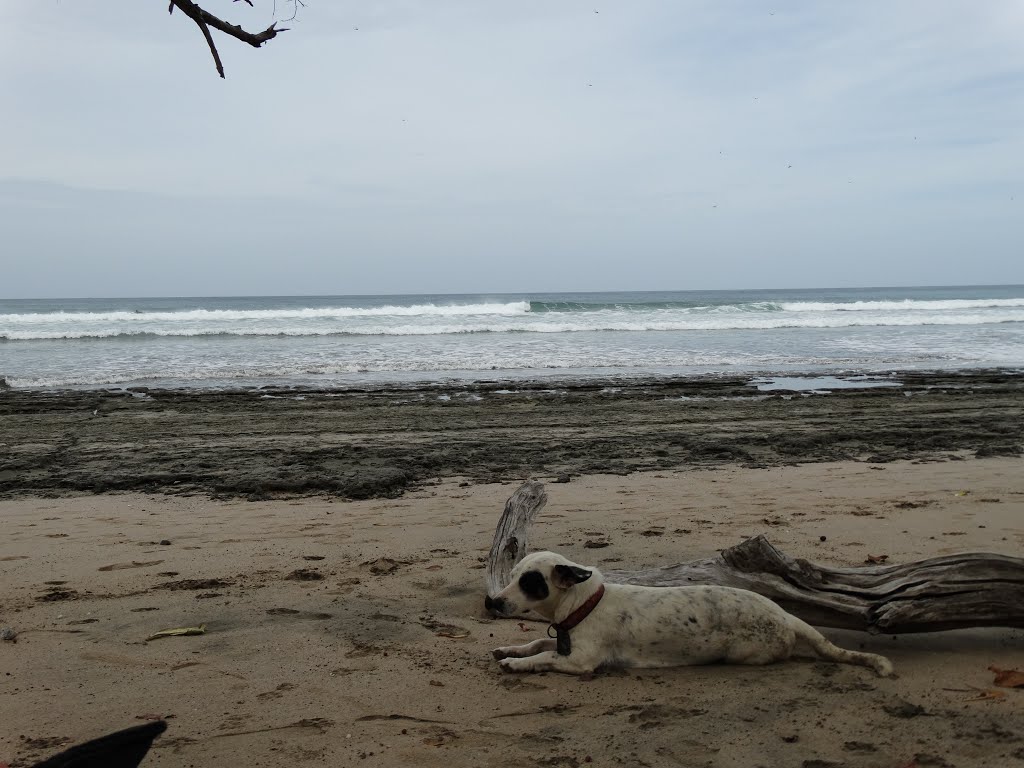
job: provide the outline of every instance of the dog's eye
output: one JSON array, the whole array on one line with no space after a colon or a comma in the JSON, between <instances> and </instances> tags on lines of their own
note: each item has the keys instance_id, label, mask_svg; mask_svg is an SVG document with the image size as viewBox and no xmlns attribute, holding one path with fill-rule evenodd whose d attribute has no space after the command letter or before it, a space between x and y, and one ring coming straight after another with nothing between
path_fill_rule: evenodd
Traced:
<instances>
[{"instance_id":1,"label":"dog's eye","mask_svg":"<svg viewBox=\"0 0 1024 768\"><path fill-rule=\"evenodd\" d=\"M529 571L521 576L519 580L519 589L528 597L535 600L542 600L548 597L549 591L547 583L543 575L538 571Z\"/></svg>"}]
</instances>

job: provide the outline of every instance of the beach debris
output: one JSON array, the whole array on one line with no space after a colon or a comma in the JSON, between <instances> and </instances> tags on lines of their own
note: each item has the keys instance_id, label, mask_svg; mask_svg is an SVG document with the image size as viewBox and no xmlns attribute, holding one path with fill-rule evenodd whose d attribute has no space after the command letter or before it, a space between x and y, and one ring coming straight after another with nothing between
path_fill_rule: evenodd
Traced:
<instances>
[{"instance_id":1,"label":"beach debris","mask_svg":"<svg viewBox=\"0 0 1024 768\"><path fill-rule=\"evenodd\" d=\"M304 568L306 569L296 569L284 577L286 580L307 581L317 581L322 580L326 577L318 571L314 569Z\"/></svg>"},{"instance_id":2,"label":"beach debris","mask_svg":"<svg viewBox=\"0 0 1024 768\"><path fill-rule=\"evenodd\" d=\"M158 542L160 546L170 546L172 542L167 539L163 539Z\"/></svg>"},{"instance_id":3,"label":"beach debris","mask_svg":"<svg viewBox=\"0 0 1024 768\"><path fill-rule=\"evenodd\" d=\"M954 492L954 496L961 497L962 497L966 496L970 494L970 490L962 490Z\"/></svg>"},{"instance_id":4,"label":"beach debris","mask_svg":"<svg viewBox=\"0 0 1024 768\"><path fill-rule=\"evenodd\" d=\"M52 587L47 592L42 595L37 596L36 600L40 602L53 602L77 599L81 596L75 589L63 589Z\"/></svg>"},{"instance_id":5,"label":"beach debris","mask_svg":"<svg viewBox=\"0 0 1024 768\"><path fill-rule=\"evenodd\" d=\"M0 641L16 643L18 634L13 628L5 627L0 630Z\"/></svg>"},{"instance_id":6,"label":"beach debris","mask_svg":"<svg viewBox=\"0 0 1024 768\"><path fill-rule=\"evenodd\" d=\"M890 716L903 719L908 719L926 714L924 707L906 701L900 700L896 703L883 706L883 710Z\"/></svg>"},{"instance_id":7,"label":"beach debris","mask_svg":"<svg viewBox=\"0 0 1024 768\"><path fill-rule=\"evenodd\" d=\"M419 617L419 623L427 629L435 633L436 636L457 639L464 638L470 636L470 631L460 626L442 622L436 620L431 616L427 615Z\"/></svg>"},{"instance_id":8,"label":"beach debris","mask_svg":"<svg viewBox=\"0 0 1024 768\"><path fill-rule=\"evenodd\" d=\"M410 560L395 560L391 558L382 557L371 561L367 561L361 564L369 566L370 573L377 575L390 575L396 572L400 566L410 564Z\"/></svg>"},{"instance_id":9,"label":"beach debris","mask_svg":"<svg viewBox=\"0 0 1024 768\"><path fill-rule=\"evenodd\" d=\"M290 729L314 729L322 733L334 725L334 721L327 718L313 717L315 718L305 718L289 724L242 731L237 731L213 734L210 738L224 738L248 735Z\"/></svg>"},{"instance_id":10,"label":"beach debris","mask_svg":"<svg viewBox=\"0 0 1024 768\"><path fill-rule=\"evenodd\" d=\"M458 738L458 734L446 728L436 726L431 728L432 734L427 736L422 739L422 743L428 746L432 746L439 747L452 741Z\"/></svg>"},{"instance_id":11,"label":"beach debris","mask_svg":"<svg viewBox=\"0 0 1024 768\"><path fill-rule=\"evenodd\" d=\"M462 639L470 636L470 631L456 625L441 625L435 632L435 636L456 639Z\"/></svg>"},{"instance_id":12,"label":"beach debris","mask_svg":"<svg viewBox=\"0 0 1024 768\"><path fill-rule=\"evenodd\" d=\"M155 585L154 589L179 590L207 590L231 586L234 582L229 579L214 579L185 579L167 582Z\"/></svg>"},{"instance_id":13,"label":"beach debris","mask_svg":"<svg viewBox=\"0 0 1024 768\"><path fill-rule=\"evenodd\" d=\"M867 564L882 564L886 562L889 557L887 554L879 555L871 555L869 554L864 562Z\"/></svg>"},{"instance_id":14,"label":"beach debris","mask_svg":"<svg viewBox=\"0 0 1024 768\"><path fill-rule=\"evenodd\" d=\"M914 509L926 507L934 504L935 502L931 500L914 501L908 500L904 500L893 503L894 508L903 509Z\"/></svg>"},{"instance_id":15,"label":"beach debris","mask_svg":"<svg viewBox=\"0 0 1024 768\"><path fill-rule=\"evenodd\" d=\"M993 689L980 689L974 688L975 694L963 700L968 702L983 701L995 702L1003 700L1006 696L1006 692Z\"/></svg>"},{"instance_id":16,"label":"beach debris","mask_svg":"<svg viewBox=\"0 0 1024 768\"><path fill-rule=\"evenodd\" d=\"M147 642L157 639L178 636L185 636L202 635L206 633L205 624L194 627L181 627L162 630L155 633L146 638Z\"/></svg>"},{"instance_id":17,"label":"beach debris","mask_svg":"<svg viewBox=\"0 0 1024 768\"><path fill-rule=\"evenodd\" d=\"M987 668L995 674L994 683L996 686L1008 688L1024 688L1024 673L1016 669L1002 669L993 665Z\"/></svg>"},{"instance_id":18,"label":"beach debris","mask_svg":"<svg viewBox=\"0 0 1024 768\"><path fill-rule=\"evenodd\" d=\"M529 632L533 631L533 628L528 626L524 622L519 622L517 625L521 632Z\"/></svg>"},{"instance_id":19,"label":"beach debris","mask_svg":"<svg viewBox=\"0 0 1024 768\"><path fill-rule=\"evenodd\" d=\"M133 561L129 563L119 563L103 566L96 569L99 571L106 572L118 570L148 567L160 564L164 562L163 560L155 560L153 561Z\"/></svg>"}]
</instances>

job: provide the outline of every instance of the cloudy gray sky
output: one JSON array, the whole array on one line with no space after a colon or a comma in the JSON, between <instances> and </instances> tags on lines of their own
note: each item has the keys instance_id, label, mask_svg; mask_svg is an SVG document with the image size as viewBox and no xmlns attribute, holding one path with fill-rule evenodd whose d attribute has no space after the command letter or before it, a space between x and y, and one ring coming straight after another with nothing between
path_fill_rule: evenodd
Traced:
<instances>
[{"instance_id":1,"label":"cloudy gray sky","mask_svg":"<svg viewBox=\"0 0 1024 768\"><path fill-rule=\"evenodd\" d=\"M159 0L0 0L5 23L0 27L0 297L476 292L1024 283L1024 6L1019 0L862 2L629 0L617 2L445 0L309 0L291 30L258 51L218 35L228 79L220 80L197 27ZM207 8L256 31L272 21L273 1L208 0Z\"/></svg>"}]
</instances>

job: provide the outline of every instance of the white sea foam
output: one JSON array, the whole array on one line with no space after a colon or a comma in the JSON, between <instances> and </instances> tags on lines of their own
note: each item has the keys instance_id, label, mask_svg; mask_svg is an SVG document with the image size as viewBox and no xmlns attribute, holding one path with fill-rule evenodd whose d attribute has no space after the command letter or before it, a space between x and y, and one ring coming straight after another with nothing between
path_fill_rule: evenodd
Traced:
<instances>
[{"instance_id":1,"label":"white sea foam","mask_svg":"<svg viewBox=\"0 0 1024 768\"><path fill-rule=\"evenodd\" d=\"M987 299L908 300L890 301L819 302L783 302L778 305L783 311L798 312L879 312L927 311L934 312L1011 307L1016 308L1024 308L1024 298L1014 298L998 299Z\"/></svg>"},{"instance_id":2,"label":"white sea foam","mask_svg":"<svg viewBox=\"0 0 1024 768\"><path fill-rule=\"evenodd\" d=\"M254 309L244 310L198 309L168 312L139 311L30 313L0 314L0 328L13 323L28 325L67 324L83 323L88 324L110 323L134 325L147 325L157 323L185 324L192 323L216 323L246 321L272 322L295 320L329 320L335 318L396 317L506 316L526 314L531 310L528 301L506 303L389 305L374 307L317 307L286 309Z\"/></svg>"},{"instance_id":3,"label":"white sea foam","mask_svg":"<svg viewBox=\"0 0 1024 768\"><path fill-rule=\"evenodd\" d=\"M980 325L1024 322L1024 307L988 310L900 313L879 311L827 312L728 313L697 315L667 310L636 312L550 313L511 318L466 316L455 322L450 314L409 324L407 316L363 318L346 322L301 322L275 317L273 322L242 322L238 320L162 323L73 322L44 325L16 323L0 327L0 340L77 339L152 336L161 337L246 336L411 336L498 333L523 333L556 334L591 332L771 330L791 328L826 329L884 326L894 327Z\"/></svg>"}]
</instances>

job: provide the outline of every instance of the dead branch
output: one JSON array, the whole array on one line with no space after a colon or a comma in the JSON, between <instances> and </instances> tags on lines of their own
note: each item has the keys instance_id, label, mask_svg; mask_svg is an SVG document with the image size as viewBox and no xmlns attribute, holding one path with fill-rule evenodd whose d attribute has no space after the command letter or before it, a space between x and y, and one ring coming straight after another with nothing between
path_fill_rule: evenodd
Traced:
<instances>
[{"instance_id":1,"label":"dead branch","mask_svg":"<svg viewBox=\"0 0 1024 768\"><path fill-rule=\"evenodd\" d=\"M196 23L204 35L214 60L217 71L221 78L225 78L224 68L210 30L210 27L254 47L259 47L276 36L281 32L288 31L287 28L276 28L276 21L260 33L251 33L246 31L240 26L231 24L213 15L190 0L169 0L168 12L172 14L175 7ZM244 0L251 6L250 0Z\"/></svg>"}]
</instances>

